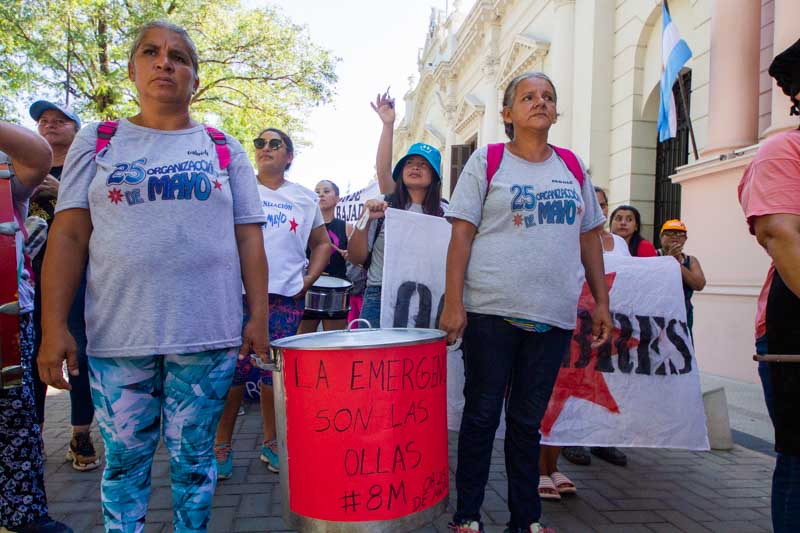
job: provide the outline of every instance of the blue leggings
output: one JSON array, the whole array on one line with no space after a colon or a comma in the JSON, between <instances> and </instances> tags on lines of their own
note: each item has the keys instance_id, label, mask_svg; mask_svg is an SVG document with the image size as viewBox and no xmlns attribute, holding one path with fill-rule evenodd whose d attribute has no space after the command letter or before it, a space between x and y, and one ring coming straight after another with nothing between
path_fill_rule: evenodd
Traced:
<instances>
[{"instance_id":1,"label":"blue leggings","mask_svg":"<svg viewBox=\"0 0 800 533\"><path fill-rule=\"evenodd\" d=\"M101 497L106 531L123 533L144 531L145 519L150 493L152 460L162 432L170 456L173 505L174 532L205 532L209 521L212 501L217 479L217 471L213 451L214 431L222 411L235 366L237 348L178 355L160 355L141 357L89 358L90 378L96 418L106 447L106 464L101 485Z\"/></svg>"}]
</instances>

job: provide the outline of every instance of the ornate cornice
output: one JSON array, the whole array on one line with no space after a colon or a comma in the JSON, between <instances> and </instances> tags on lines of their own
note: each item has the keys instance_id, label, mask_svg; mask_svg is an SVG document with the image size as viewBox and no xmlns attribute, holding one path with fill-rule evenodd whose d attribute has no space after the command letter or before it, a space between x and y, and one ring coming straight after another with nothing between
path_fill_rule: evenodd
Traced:
<instances>
[{"instance_id":1,"label":"ornate cornice","mask_svg":"<svg viewBox=\"0 0 800 533\"><path fill-rule=\"evenodd\" d=\"M457 109L454 130L459 135L463 134L476 119L480 120L483 116L485 112L485 106L478 98L473 95L467 95Z\"/></svg>"},{"instance_id":2,"label":"ornate cornice","mask_svg":"<svg viewBox=\"0 0 800 533\"><path fill-rule=\"evenodd\" d=\"M496 82L497 88L503 90L512 79L523 72L537 68L541 70L543 66L542 63L548 52L550 44L527 35L519 34L514 40L507 55L503 61Z\"/></svg>"}]
</instances>

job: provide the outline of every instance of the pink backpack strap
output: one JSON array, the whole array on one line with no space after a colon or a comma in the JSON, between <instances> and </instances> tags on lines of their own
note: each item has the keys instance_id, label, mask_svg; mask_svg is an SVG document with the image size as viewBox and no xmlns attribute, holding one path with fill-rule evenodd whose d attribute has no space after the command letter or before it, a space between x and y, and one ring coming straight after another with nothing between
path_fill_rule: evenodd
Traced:
<instances>
[{"instance_id":1,"label":"pink backpack strap","mask_svg":"<svg viewBox=\"0 0 800 533\"><path fill-rule=\"evenodd\" d=\"M118 125L118 121L104 121L97 126L97 135L95 151L95 156L108 146L109 142L116 132Z\"/></svg>"},{"instance_id":2,"label":"pink backpack strap","mask_svg":"<svg viewBox=\"0 0 800 533\"><path fill-rule=\"evenodd\" d=\"M504 143L498 143L496 144L489 144L487 147L487 168L486 172L487 182L487 194L493 178L500 166L504 152Z\"/></svg>"},{"instance_id":3,"label":"pink backpack strap","mask_svg":"<svg viewBox=\"0 0 800 533\"><path fill-rule=\"evenodd\" d=\"M206 132L214 143L221 170L225 169L229 166L231 159L230 152L225 134L209 125L205 125Z\"/></svg>"},{"instance_id":4,"label":"pink backpack strap","mask_svg":"<svg viewBox=\"0 0 800 533\"><path fill-rule=\"evenodd\" d=\"M550 146L562 160L578 182L581 188L583 186L584 180L584 173L576 155L569 149L558 147L554 145L550 145Z\"/></svg>"}]
</instances>

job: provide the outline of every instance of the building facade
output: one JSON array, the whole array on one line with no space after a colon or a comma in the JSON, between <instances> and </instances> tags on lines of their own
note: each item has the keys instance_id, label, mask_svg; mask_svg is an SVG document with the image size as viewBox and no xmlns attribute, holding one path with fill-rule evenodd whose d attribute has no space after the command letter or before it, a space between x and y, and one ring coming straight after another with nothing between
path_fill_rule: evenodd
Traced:
<instances>
[{"instance_id":1,"label":"building facade","mask_svg":"<svg viewBox=\"0 0 800 533\"><path fill-rule=\"evenodd\" d=\"M425 43L418 56L418 71L405 95L406 115L397 127L394 146L396 159L414 142L424 141L442 150L444 195L449 195L469 155L479 146L506 140L500 115L503 89L514 76L531 69L546 72L556 84L559 118L549 137L553 144L570 147L584 159L595 183L609 191L610 206L633 204L643 215L643 235L652 241L662 221L680 216L689 228L687 252L700 258L709 284L703 292L695 294L695 338L698 361L703 371L745 381L757 381L756 365L752 362L755 302L770 261L748 232L737 199L737 183L763 138L798 125L789 115L789 102L765 72L774 56L799 38L800 2L793 0L669 0L670 14L694 54L682 72L686 106L679 104L678 137L659 144L657 122L661 68L661 2L657 0L477 0L468 12L455 0L449 14L433 9ZM694 157L689 129L691 122L699 156ZM681 102L681 90L675 83L676 102Z\"/></svg>"}]
</instances>

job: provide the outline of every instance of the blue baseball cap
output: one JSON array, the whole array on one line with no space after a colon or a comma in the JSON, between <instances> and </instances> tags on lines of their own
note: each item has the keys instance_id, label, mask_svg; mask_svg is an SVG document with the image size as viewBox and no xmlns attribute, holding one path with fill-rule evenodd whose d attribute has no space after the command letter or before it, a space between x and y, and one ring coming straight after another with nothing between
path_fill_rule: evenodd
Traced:
<instances>
[{"instance_id":1,"label":"blue baseball cap","mask_svg":"<svg viewBox=\"0 0 800 533\"><path fill-rule=\"evenodd\" d=\"M432 168L435 180L441 181L440 173L441 161L441 153L434 147L425 143L414 143L409 149L406 155L397 162L392 173L393 178L396 182L402 175L402 170L407 159L412 156L417 155L423 157Z\"/></svg>"},{"instance_id":2,"label":"blue baseball cap","mask_svg":"<svg viewBox=\"0 0 800 533\"><path fill-rule=\"evenodd\" d=\"M32 119L37 122L43 113L48 110L55 110L60 112L76 124L78 130L81 128L81 122L79 117L74 112L47 100L38 100L31 105L29 109L29 113Z\"/></svg>"}]
</instances>

